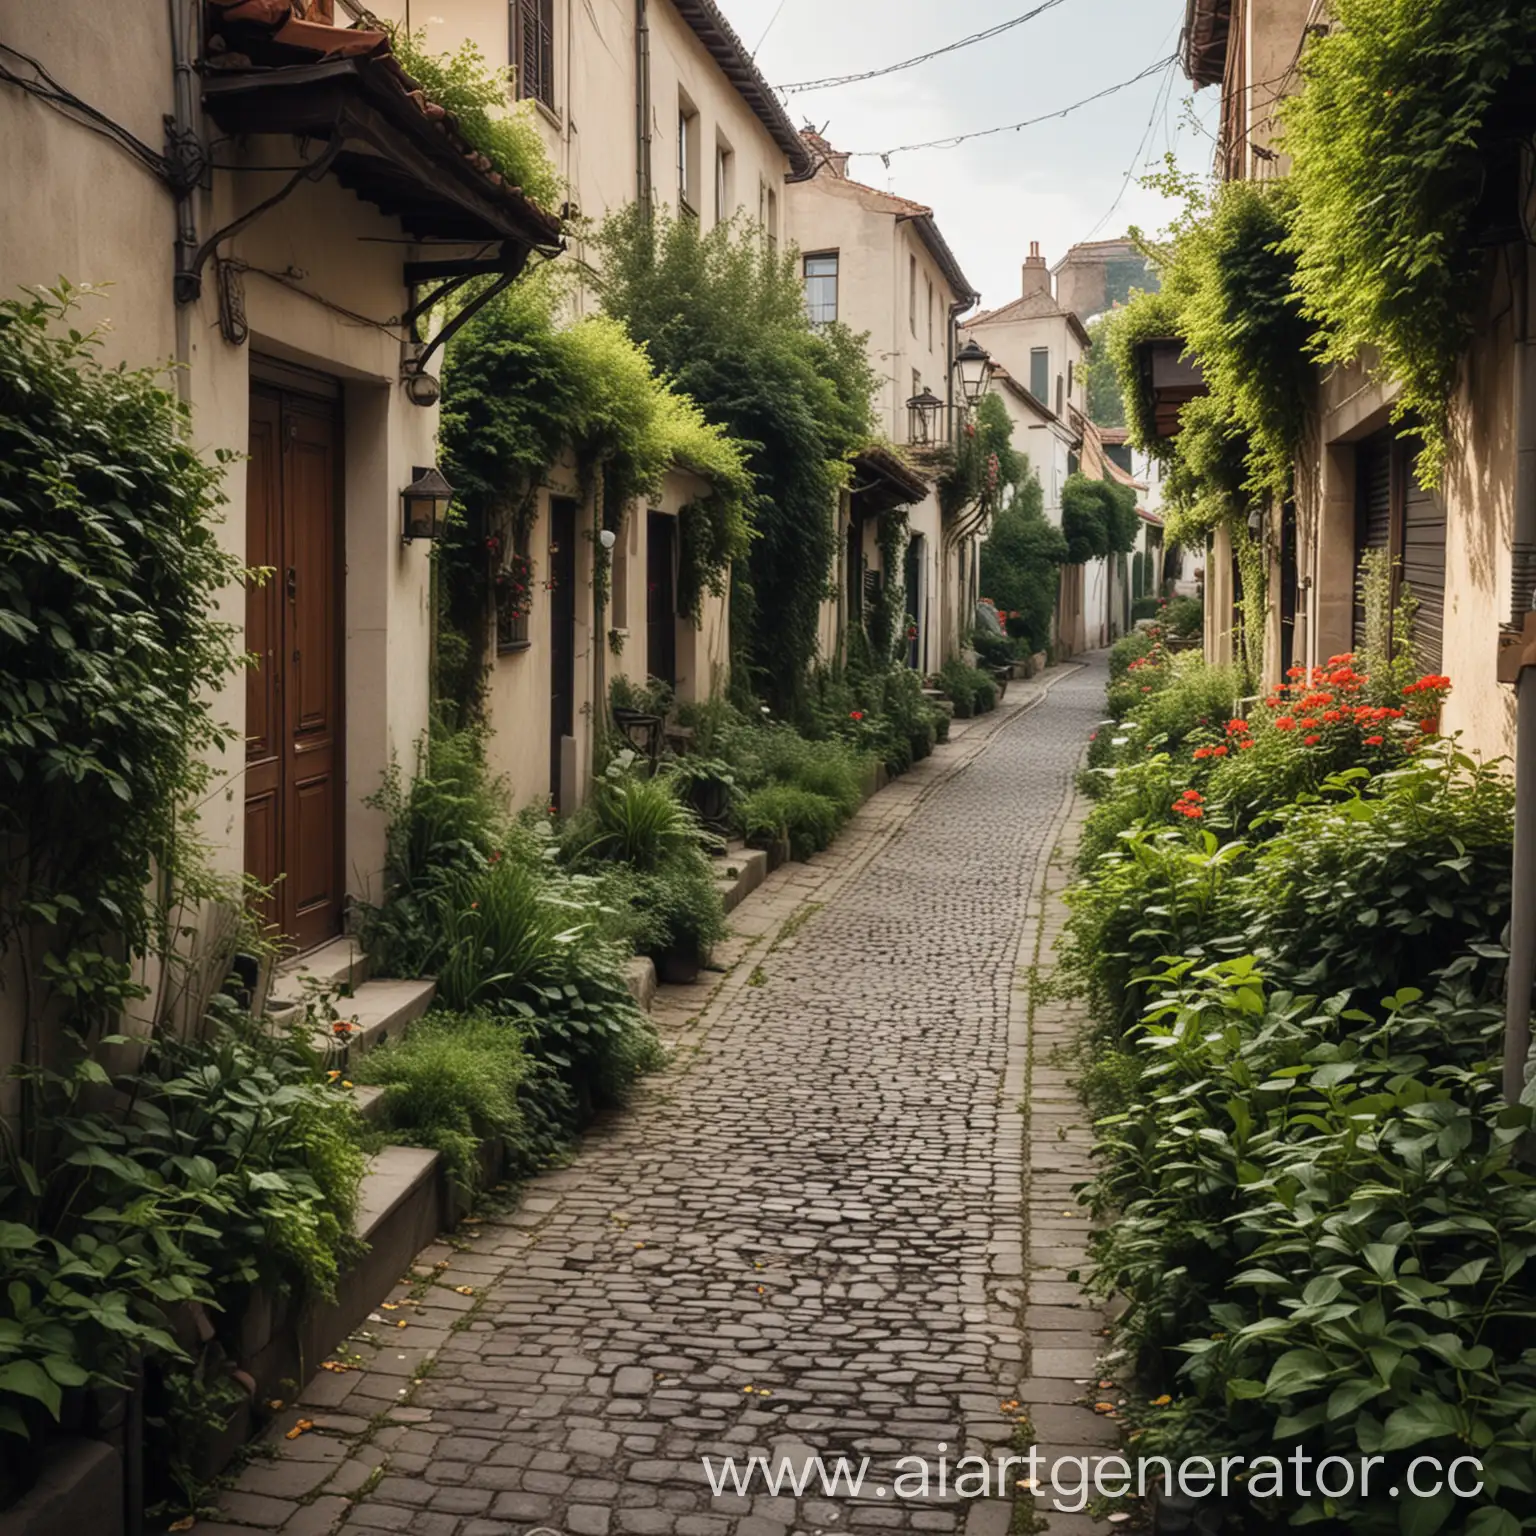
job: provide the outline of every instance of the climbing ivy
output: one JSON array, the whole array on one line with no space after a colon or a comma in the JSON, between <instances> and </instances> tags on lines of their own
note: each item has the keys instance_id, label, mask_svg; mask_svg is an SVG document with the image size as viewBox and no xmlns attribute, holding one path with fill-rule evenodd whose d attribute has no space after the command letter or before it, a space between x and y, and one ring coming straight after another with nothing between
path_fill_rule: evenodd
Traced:
<instances>
[{"instance_id":1,"label":"climbing ivy","mask_svg":"<svg viewBox=\"0 0 1536 1536\"><path fill-rule=\"evenodd\" d=\"M756 494L755 536L747 559L737 561L732 572L733 689L761 691L781 710L798 710L817 647L818 620L835 558L835 508L849 477L849 460L872 436L873 377L861 338L838 325L813 327L807 318L795 254L778 254L757 229L738 220L701 233L697 221L631 207L612 214L597 236L603 304L647 350L658 368L717 426L744 444Z\"/></svg>"},{"instance_id":2,"label":"climbing ivy","mask_svg":"<svg viewBox=\"0 0 1536 1536\"><path fill-rule=\"evenodd\" d=\"M535 512L537 491L550 467L567 451L574 454L584 487L594 498L601 526L618 529L632 501L656 493L669 468L688 470L708 489L681 514L679 602L697 620L704 592L724 593L730 564L747 550L756 493L742 445L706 421L696 405L663 379L617 319L599 315L565 327L558 323L564 282L547 268L525 278L480 310L453 339L445 368L441 432L448 476L455 487L458 518L439 550L444 626L439 645L439 701L462 716L475 713L484 672L491 567L519 557ZM600 596L607 588L608 560L600 552L596 565Z\"/></svg>"},{"instance_id":3,"label":"climbing ivy","mask_svg":"<svg viewBox=\"0 0 1536 1536\"><path fill-rule=\"evenodd\" d=\"M1132 488L1107 479L1094 479L1080 472L1067 477L1062 493L1062 529L1070 563L1080 564L1090 560L1128 553L1134 546L1139 530L1135 493Z\"/></svg>"},{"instance_id":4,"label":"climbing ivy","mask_svg":"<svg viewBox=\"0 0 1536 1536\"><path fill-rule=\"evenodd\" d=\"M1300 63L1303 88L1283 108L1283 148L1291 157L1295 215L1287 250L1293 257L1305 314L1319 327L1317 354L1324 363L1349 364L1374 348L1381 374L1401 384L1394 415L1424 441L1418 472L1423 483L1438 484L1444 465L1448 407L1462 353L1471 336L1482 253L1473 242L1472 221L1486 185L1491 116L1514 71L1536 61L1536 4L1531 0L1334 0L1332 31L1309 45ZM1506 214L1517 213L1512 189Z\"/></svg>"}]
</instances>

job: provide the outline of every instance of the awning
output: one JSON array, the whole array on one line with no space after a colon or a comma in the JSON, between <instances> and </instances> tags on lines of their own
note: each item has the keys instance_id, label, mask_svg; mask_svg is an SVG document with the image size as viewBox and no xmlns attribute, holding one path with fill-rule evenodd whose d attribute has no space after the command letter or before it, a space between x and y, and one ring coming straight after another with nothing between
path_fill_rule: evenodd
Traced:
<instances>
[{"instance_id":1,"label":"awning","mask_svg":"<svg viewBox=\"0 0 1536 1536\"><path fill-rule=\"evenodd\" d=\"M930 493L929 483L899 456L887 448L875 444L856 455L853 462L855 477L852 491L861 512L878 515L901 507L920 504Z\"/></svg>"},{"instance_id":2,"label":"awning","mask_svg":"<svg viewBox=\"0 0 1536 1536\"><path fill-rule=\"evenodd\" d=\"M559 249L559 218L539 208L470 149L406 87L395 59L386 55L335 57L316 63L206 74L203 84L204 108L225 133L289 135L325 141L332 153L327 169L345 186L389 216L396 217L413 237L467 243L508 242L526 249Z\"/></svg>"},{"instance_id":3,"label":"awning","mask_svg":"<svg viewBox=\"0 0 1536 1536\"><path fill-rule=\"evenodd\" d=\"M1184 342L1176 337L1152 339L1138 344L1136 353L1143 392L1152 405L1156 435L1169 440L1178 435L1183 407L1191 400L1209 393L1199 365L1186 356Z\"/></svg>"}]
</instances>

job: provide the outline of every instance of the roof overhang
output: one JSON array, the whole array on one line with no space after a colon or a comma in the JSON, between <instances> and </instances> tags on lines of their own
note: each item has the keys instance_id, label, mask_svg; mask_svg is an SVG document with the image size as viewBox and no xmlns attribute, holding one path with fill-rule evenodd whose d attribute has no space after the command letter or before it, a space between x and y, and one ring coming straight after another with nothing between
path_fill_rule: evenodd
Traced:
<instances>
[{"instance_id":1,"label":"roof overhang","mask_svg":"<svg viewBox=\"0 0 1536 1536\"><path fill-rule=\"evenodd\" d=\"M1186 355L1185 343L1177 337L1147 339L1138 344L1135 350L1143 390L1152 407L1155 431L1158 437L1170 440L1178 435L1183 408L1189 401L1209 393L1200 366Z\"/></svg>"},{"instance_id":2,"label":"roof overhang","mask_svg":"<svg viewBox=\"0 0 1536 1536\"><path fill-rule=\"evenodd\" d=\"M980 295L963 272L955 255L940 231L932 213L899 215L898 222L909 222L913 224L929 253L933 257L958 300L964 301L964 308L970 308L979 303Z\"/></svg>"},{"instance_id":3,"label":"roof overhang","mask_svg":"<svg viewBox=\"0 0 1536 1536\"><path fill-rule=\"evenodd\" d=\"M328 168L344 186L401 223L414 238L469 243L497 241L528 249L560 249L560 222L514 188L494 179L464 155L373 58L343 57L312 64L206 75L202 91L205 110L224 132L237 135L269 134L321 139L336 149Z\"/></svg>"},{"instance_id":4,"label":"roof overhang","mask_svg":"<svg viewBox=\"0 0 1536 1536\"><path fill-rule=\"evenodd\" d=\"M815 170L816 162L779 100L754 63L753 58L713 0L671 0L678 13L689 26L733 86L789 159L794 177L807 179Z\"/></svg>"},{"instance_id":5,"label":"roof overhang","mask_svg":"<svg viewBox=\"0 0 1536 1536\"><path fill-rule=\"evenodd\" d=\"M856 455L853 460L856 477L853 492L862 511L878 514L923 502L930 493L929 483L897 454L882 445L871 445Z\"/></svg>"},{"instance_id":6,"label":"roof overhang","mask_svg":"<svg viewBox=\"0 0 1536 1536\"><path fill-rule=\"evenodd\" d=\"M1185 21L1180 50L1180 60L1185 73L1197 88L1220 84L1224 81L1231 21L1232 0L1187 0Z\"/></svg>"}]
</instances>

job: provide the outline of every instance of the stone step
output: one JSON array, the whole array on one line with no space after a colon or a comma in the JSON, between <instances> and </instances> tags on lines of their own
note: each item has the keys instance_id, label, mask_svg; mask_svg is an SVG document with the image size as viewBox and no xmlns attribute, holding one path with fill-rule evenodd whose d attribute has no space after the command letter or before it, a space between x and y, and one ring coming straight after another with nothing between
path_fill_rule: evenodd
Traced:
<instances>
[{"instance_id":1,"label":"stone step","mask_svg":"<svg viewBox=\"0 0 1536 1536\"><path fill-rule=\"evenodd\" d=\"M726 913L732 911L754 890L761 886L768 873L769 861L767 851L749 848L740 843L732 843L724 855L717 859L717 883Z\"/></svg>"},{"instance_id":2,"label":"stone step","mask_svg":"<svg viewBox=\"0 0 1536 1536\"><path fill-rule=\"evenodd\" d=\"M338 1030L332 1024L317 1031L317 1044L325 1049L333 1063L339 1065L385 1041L400 1038L409 1024L430 1010L435 993L435 980L372 980L362 983L349 998L339 1000L334 1006L338 1022L352 1025L351 1030Z\"/></svg>"},{"instance_id":3,"label":"stone step","mask_svg":"<svg viewBox=\"0 0 1536 1536\"><path fill-rule=\"evenodd\" d=\"M658 982L654 963L648 956L634 956L625 964L625 982L634 1000L641 1009L649 1012L657 990Z\"/></svg>"},{"instance_id":4,"label":"stone step","mask_svg":"<svg viewBox=\"0 0 1536 1536\"><path fill-rule=\"evenodd\" d=\"M292 958L277 968L270 987L267 1009L274 1012L294 1007L318 990L346 997L367 980L367 960L356 937L344 936L335 939L306 954Z\"/></svg>"}]
</instances>

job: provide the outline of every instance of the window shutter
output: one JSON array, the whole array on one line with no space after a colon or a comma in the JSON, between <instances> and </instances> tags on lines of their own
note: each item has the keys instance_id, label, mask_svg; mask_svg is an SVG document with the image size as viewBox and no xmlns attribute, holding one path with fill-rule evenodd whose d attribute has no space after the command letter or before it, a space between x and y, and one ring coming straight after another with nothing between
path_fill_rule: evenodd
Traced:
<instances>
[{"instance_id":1,"label":"window shutter","mask_svg":"<svg viewBox=\"0 0 1536 1536\"><path fill-rule=\"evenodd\" d=\"M519 98L536 99L553 106L552 0L515 0L517 23L517 87Z\"/></svg>"}]
</instances>

